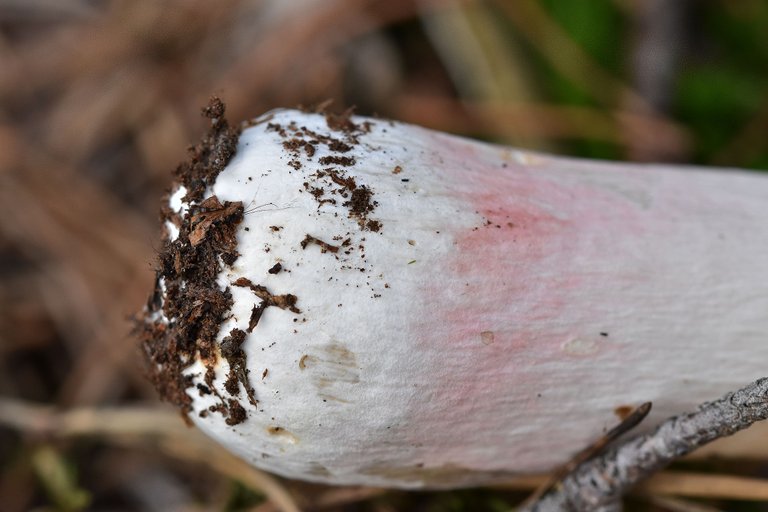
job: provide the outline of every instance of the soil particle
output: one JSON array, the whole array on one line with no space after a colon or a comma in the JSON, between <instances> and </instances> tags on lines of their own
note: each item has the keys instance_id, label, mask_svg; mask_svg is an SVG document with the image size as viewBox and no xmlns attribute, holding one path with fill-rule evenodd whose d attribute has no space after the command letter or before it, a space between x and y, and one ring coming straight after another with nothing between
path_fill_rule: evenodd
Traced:
<instances>
[{"instance_id":1,"label":"soil particle","mask_svg":"<svg viewBox=\"0 0 768 512\"><path fill-rule=\"evenodd\" d=\"M225 105L217 98L212 98L202 114L210 120L211 128L200 142L189 150L189 159L177 167L174 173L177 182L188 189L184 201L188 206L188 212L183 218L170 212L167 206L161 208L162 221L171 220L179 227L179 236L173 241L166 238L160 253L155 289L137 323L136 330L140 338L146 374L164 400L178 406L186 420L192 408L192 400L187 390L193 386L193 377L183 372L198 359L208 368L205 375L206 385L196 386L199 393L216 395L221 401L210 409L225 415L228 424L235 424L245 420L245 411L236 399L220 397L212 385L219 352L216 341L220 327L233 304L229 289L219 289L217 277L225 265L231 265L238 259L236 230L243 217L243 205L238 202L222 202L215 196L205 197L206 191L235 154L239 131L230 127L224 117ZM245 354L226 347L239 360L235 364L235 378L242 377L245 367ZM253 394L249 386L245 385L251 399ZM230 344L235 342L230 333Z\"/></svg>"},{"instance_id":2,"label":"soil particle","mask_svg":"<svg viewBox=\"0 0 768 512\"><path fill-rule=\"evenodd\" d=\"M358 185L357 181L340 170L331 168L316 172L313 176L317 178L327 180L327 187L337 186L329 190L319 189L324 194L328 192L349 199L341 204L348 208L350 217L357 219L359 226L364 230L379 231L383 224L379 221L370 221L368 217L378 204L373 198L373 190L364 185ZM308 183L305 187L313 193ZM315 195L321 205L320 196Z\"/></svg>"},{"instance_id":3,"label":"soil particle","mask_svg":"<svg viewBox=\"0 0 768 512\"><path fill-rule=\"evenodd\" d=\"M339 171L332 169L327 169L323 171L320 171L315 175L319 178L328 177L332 182L341 187L341 192L344 193L355 190L357 186L355 179L344 175Z\"/></svg>"},{"instance_id":4,"label":"soil particle","mask_svg":"<svg viewBox=\"0 0 768 512\"><path fill-rule=\"evenodd\" d=\"M319 163L323 165L339 165L348 167L355 165L356 161L354 157L342 156L326 156L319 159Z\"/></svg>"},{"instance_id":5,"label":"soil particle","mask_svg":"<svg viewBox=\"0 0 768 512\"><path fill-rule=\"evenodd\" d=\"M283 147L295 155L298 155L302 149L303 149L307 156L311 157L315 154L316 150L315 146L312 143L299 138L294 137L290 139L283 142Z\"/></svg>"},{"instance_id":6,"label":"soil particle","mask_svg":"<svg viewBox=\"0 0 768 512\"><path fill-rule=\"evenodd\" d=\"M341 141L334 139L328 139L327 142L328 148L332 151L336 152L345 153L351 150L352 146Z\"/></svg>"},{"instance_id":7,"label":"soil particle","mask_svg":"<svg viewBox=\"0 0 768 512\"><path fill-rule=\"evenodd\" d=\"M257 406L258 402L255 398L255 391L248 381L248 370L246 366L246 355L241 347L246 338L246 333L239 329L233 329L228 336L223 339L220 346L221 354L228 362L230 369L224 385L225 390L232 396L240 396L240 383L246 391L249 401L252 405Z\"/></svg>"},{"instance_id":8,"label":"soil particle","mask_svg":"<svg viewBox=\"0 0 768 512\"><path fill-rule=\"evenodd\" d=\"M207 186L213 183L218 175L224 168L235 153L239 134L239 130L230 127L224 117L225 107L222 101L214 96L210 101L208 106L203 109L203 115L211 120L211 129L201 142L190 149L190 159L176 168L174 176L189 190L185 200L201 200Z\"/></svg>"},{"instance_id":9,"label":"soil particle","mask_svg":"<svg viewBox=\"0 0 768 512\"><path fill-rule=\"evenodd\" d=\"M267 130L269 131L273 131L277 133L282 137L287 137L288 135L284 128L278 123L268 123L267 126Z\"/></svg>"},{"instance_id":10,"label":"soil particle","mask_svg":"<svg viewBox=\"0 0 768 512\"><path fill-rule=\"evenodd\" d=\"M360 127L352 122L351 118L354 113L354 108L350 108L339 114L337 114L330 112L324 112L328 128L334 131L340 131L348 133L359 131Z\"/></svg>"},{"instance_id":11,"label":"soil particle","mask_svg":"<svg viewBox=\"0 0 768 512\"><path fill-rule=\"evenodd\" d=\"M343 204L349 207L352 215L362 219L366 217L368 213L374 209L375 204L372 200L372 192L367 186L363 186L353 189L351 196L351 200Z\"/></svg>"},{"instance_id":12,"label":"soil particle","mask_svg":"<svg viewBox=\"0 0 768 512\"><path fill-rule=\"evenodd\" d=\"M237 400L233 399L228 399L228 415L225 421L227 425L233 426L239 424L243 422L247 419L247 414L245 410L242 406Z\"/></svg>"},{"instance_id":13,"label":"soil particle","mask_svg":"<svg viewBox=\"0 0 768 512\"><path fill-rule=\"evenodd\" d=\"M316 144L319 143L325 144L331 152L340 153L345 153L350 151L354 148L351 144L334 137L316 132L305 127L301 127L301 134L304 136L311 137L310 143Z\"/></svg>"},{"instance_id":14,"label":"soil particle","mask_svg":"<svg viewBox=\"0 0 768 512\"><path fill-rule=\"evenodd\" d=\"M266 305L265 307L273 306L296 313L301 313L301 310L296 307L297 298L294 294L276 295L272 294L266 287L252 283L248 278L240 278L233 283L234 286L250 288Z\"/></svg>"},{"instance_id":15,"label":"soil particle","mask_svg":"<svg viewBox=\"0 0 768 512\"><path fill-rule=\"evenodd\" d=\"M270 274L278 274L282 269L282 265L279 261L269 269L268 272Z\"/></svg>"},{"instance_id":16,"label":"soil particle","mask_svg":"<svg viewBox=\"0 0 768 512\"><path fill-rule=\"evenodd\" d=\"M318 245L321 249L321 252L324 253L329 252L334 253L338 253L339 247L328 243L317 238L311 235L307 234L300 244L303 250L309 245L312 244Z\"/></svg>"},{"instance_id":17,"label":"soil particle","mask_svg":"<svg viewBox=\"0 0 768 512\"><path fill-rule=\"evenodd\" d=\"M211 227L218 223L224 223L243 214L243 208L242 203L238 202L234 203L227 203L227 206L221 204L216 196L211 196L205 200L196 208L197 212L192 215L191 220L191 231L188 237L189 241L194 248L206 239ZM225 240L210 240L220 247L228 242ZM211 232L212 238L214 238L221 234L220 230Z\"/></svg>"},{"instance_id":18,"label":"soil particle","mask_svg":"<svg viewBox=\"0 0 768 512\"><path fill-rule=\"evenodd\" d=\"M248 330L249 333L253 331L257 325L263 313L267 306L266 302L262 301L260 304L253 306L250 317L249 321Z\"/></svg>"}]
</instances>

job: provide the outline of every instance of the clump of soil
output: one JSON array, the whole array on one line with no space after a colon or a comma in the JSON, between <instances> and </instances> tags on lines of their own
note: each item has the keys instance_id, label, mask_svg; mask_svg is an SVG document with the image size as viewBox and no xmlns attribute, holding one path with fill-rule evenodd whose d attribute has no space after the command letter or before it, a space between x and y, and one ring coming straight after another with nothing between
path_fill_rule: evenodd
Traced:
<instances>
[{"instance_id":1,"label":"clump of soil","mask_svg":"<svg viewBox=\"0 0 768 512\"><path fill-rule=\"evenodd\" d=\"M290 159L287 165L299 171L306 164L302 160L311 161L319 145L325 145L331 154L320 157L317 162L325 168L308 176L315 182L306 181L303 188L316 199L319 207L328 204L336 205L337 201L333 196L339 196L344 199L341 205L348 208L350 217L356 218L361 229L376 232L381 231L382 225L381 221L369 219L369 215L377 205L373 199L373 191L365 185L358 185L354 177L347 175L353 170L357 162L355 158L346 154L359 144L359 136L370 131L372 124L368 122L357 124L352 121L353 109L348 109L338 115L325 110L329 104L325 103L310 112L324 115L328 129L340 135L319 133L304 126L298 126L294 121L285 126L278 123L268 123L267 130L277 133L283 139L282 144Z\"/></svg>"},{"instance_id":2,"label":"clump of soil","mask_svg":"<svg viewBox=\"0 0 768 512\"><path fill-rule=\"evenodd\" d=\"M304 238L300 243L302 249L306 249L309 244L316 244L321 248L321 252L324 253L329 252L336 253L339 251L339 247L328 243L308 234Z\"/></svg>"},{"instance_id":3,"label":"clump of soil","mask_svg":"<svg viewBox=\"0 0 768 512\"><path fill-rule=\"evenodd\" d=\"M246 278L238 278L233 284L239 287L246 287L251 289L262 301L263 307L275 306L281 309L288 310L295 313L302 313L296 306L298 300L296 296L292 294L276 295L272 294L267 288L262 285L256 285Z\"/></svg>"},{"instance_id":4,"label":"clump of soil","mask_svg":"<svg viewBox=\"0 0 768 512\"><path fill-rule=\"evenodd\" d=\"M250 402L256 403L252 387L248 384L245 354L239 347L245 337L233 331L218 348L215 342L221 325L233 303L229 289L220 289L216 280L224 265L231 265L238 259L236 229L243 217L244 210L241 202L220 202L216 196L205 197L206 192L235 154L239 131L230 127L224 117L225 105L217 98L212 98L208 106L203 109L203 115L211 120L211 128L199 143L190 149L188 160L177 167L174 173L178 184L186 187L187 193L183 200L189 207L183 217L170 209L167 196L161 212L162 220L173 222L180 231L175 240L166 239L159 256L160 263L154 291L137 324L147 375L163 399L179 407L185 418L192 409L192 401L187 391L192 385L192 378L183 372L199 358L207 367L205 378L207 386L197 386L200 394L215 394L220 402L209 409L223 414L231 426L244 421L247 414L237 398L242 383ZM228 360L231 369L224 388L232 397L223 398L213 387L214 368L220 354Z\"/></svg>"},{"instance_id":5,"label":"clump of soil","mask_svg":"<svg viewBox=\"0 0 768 512\"><path fill-rule=\"evenodd\" d=\"M247 357L241 346L246 338L246 333L239 329L233 329L228 336L223 339L220 346L221 354L228 361L230 368L227 378L224 385L226 391L233 397L240 395L240 384L245 389L249 401L252 405L257 406L258 402L255 397L255 391L248 381ZM231 417L226 420L229 425Z\"/></svg>"},{"instance_id":6,"label":"clump of soil","mask_svg":"<svg viewBox=\"0 0 768 512\"><path fill-rule=\"evenodd\" d=\"M323 165L332 165L353 166L356 162L353 157L343 156L326 156L319 159L319 163Z\"/></svg>"},{"instance_id":7,"label":"clump of soil","mask_svg":"<svg viewBox=\"0 0 768 512\"><path fill-rule=\"evenodd\" d=\"M327 125L331 130L344 132L348 134L352 134L356 132L366 132L370 131L370 123L366 122L361 125L355 124L351 119L355 109L353 108L348 108L343 112L338 114L325 110L327 111L322 112L325 116Z\"/></svg>"}]
</instances>

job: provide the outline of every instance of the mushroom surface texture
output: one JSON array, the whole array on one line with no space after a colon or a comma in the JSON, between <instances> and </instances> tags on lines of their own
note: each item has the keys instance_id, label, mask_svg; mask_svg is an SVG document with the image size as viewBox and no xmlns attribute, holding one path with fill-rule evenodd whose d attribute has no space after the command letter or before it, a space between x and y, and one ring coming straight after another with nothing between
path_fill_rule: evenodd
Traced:
<instances>
[{"instance_id":1,"label":"mushroom surface texture","mask_svg":"<svg viewBox=\"0 0 768 512\"><path fill-rule=\"evenodd\" d=\"M226 123L222 104L214 100L205 112L213 128L180 168L162 209L166 232L155 289L140 323L147 372L163 398L176 405L191 422L248 463L281 475L318 482L412 488L468 486L553 469L618 422L617 415L648 400L655 406L644 428L765 375L768 349L768 177L741 171L600 162L548 156L464 139L393 121L279 109L235 129Z\"/></svg>"}]
</instances>

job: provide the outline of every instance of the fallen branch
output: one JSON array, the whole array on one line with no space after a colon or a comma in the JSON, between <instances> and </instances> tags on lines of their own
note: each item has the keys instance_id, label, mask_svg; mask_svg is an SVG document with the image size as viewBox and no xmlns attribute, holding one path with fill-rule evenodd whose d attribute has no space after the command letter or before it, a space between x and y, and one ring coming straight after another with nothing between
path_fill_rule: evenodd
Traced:
<instances>
[{"instance_id":1,"label":"fallen branch","mask_svg":"<svg viewBox=\"0 0 768 512\"><path fill-rule=\"evenodd\" d=\"M598 455L609 445L631 430L642 422L651 410L652 402L646 402L634 410L617 425L593 443L573 456L570 461L554 472L551 475L544 483L535 490L523 505L523 507L535 503L546 494L562 480L577 469L580 465Z\"/></svg>"},{"instance_id":2,"label":"fallen branch","mask_svg":"<svg viewBox=\"0 0 768 512\"><path fill-rule=\"evenodd\" d=\"M760 379L746 387L728 394L716 401L703 404L694 412L673 417L665 421L651 433L631 439L601 456L584 463L561 481L557 489L548 493L540 500L521 510L526 512L600 510L604 507L616 507L621 497L637 484L675 460L716 439L734 434L758 421L768 419L768 379Z\"/></svg>"}]
</instances>

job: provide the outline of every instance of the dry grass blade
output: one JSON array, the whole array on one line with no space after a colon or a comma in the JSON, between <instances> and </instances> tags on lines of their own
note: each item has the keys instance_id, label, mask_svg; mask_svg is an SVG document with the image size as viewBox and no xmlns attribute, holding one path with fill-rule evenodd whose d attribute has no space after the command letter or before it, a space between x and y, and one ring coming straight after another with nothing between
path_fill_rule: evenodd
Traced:
<instances>
[{"instance_id":1,"label":"dry grass blade","mask_svg":"<svg viewBox=\"0 0 768 512\"><path fill-rule=\"evenodd\" d=\"M607 106L617 104L621 98L630 98L630 103L645 111L653 111L647 102L617 77L604 69L567 34L549 15L541 4L534 0L521 0L513 3L497 0L495 4L515 26L518 32L523 36L564 76L588 93L597 101Z\"/></svg>"},{"instance_id":2,"label":"dry grass blade","mask_svg":"<svg viewBox=\"0 0 768 512\"><path fill-rule=\"evenodd\" d=\"M726 475L693 473L687 472L667 471L654 476L634 489L634 494L652 494L678 496L694 498L704 498L757 501L768 501L768 480L755 478Z\"/></svg>"},{"instance_id":3,"label":"dry grass blade","mask_svg":"<svg viewBox=\"0 0 768 512\"><path fill-rule=\"evenodd\" d=\"M85 436L98 437L106 441L124 444L147 444L153 439L165 454L184 460L203 464L221 474L237 480L263 494L283 512L298 512L299 508L290 494L276 479L254 468L220 448L197 431L186 427L176 414L153 408L127 407L107 409L83 408L60 412L51 407L34 405L14 400L0 399L0 424L31 434L45 437L62 438Z\"/></svg>"},{"instance_id":4,"label":"dry grass blade","mask_svg":"<svg viewBox=\"0 0 768 512\"><path fill-rule=\"evenodd\" d=\"M721 512L721 509L715 508L698 503L694 503L689 501L666 497L651 496L647 499L652 504L662 508L671 512Z\"/></svg>"},{"instance_id":5,"label":"dry grass blade","mask_svg":"<svg viewBox=\"0 0 768 512\"><path fill-rule=\"evenodd\" d=\"M379 496L387 492L386 489L365 487L343 487L341 488L332 488L327 491L316 499L309 510L323 510L328 508L337 507L366 500Z\"/></svg>"},{"instance_id":6,"label":"dry grass blade","mask_svg":"<svg viewBox=\"0 0 768 512\"><path fill-rule=\"evenodd\" d=\"M724 165L735 160L741 159L748 161L759 156L765 139L765 135L768 130L768 100L767 98L760 110L737 132L735 133L730 142L716 153L712 159L713 165Z\"/></svg>"},{"instance_id":7,"label":"dry grass blade","mask_svg":"<svg viewBox=\"0 0 768 512\"><path fill-rule=\"evenodd\" d=\"M0 22L16 21L37 22L55 20L76 20L85 19L96 15L96 10L87 1L81 0L1 0L0 5Z\"/></svg>"},{"instance_id":8,"label":"dry grass blade","mask_svg":"<svg viewBox=\"0 0 768 512\"><path fill-rule=\"evenodd\" d=\"M122 364L133 352L132 343L114 343L115 337L124 338L129 330L126 317L143 299L142 283L151 282L148 262L152 259L148 244L140 242L152 238L142 221L130 212L122 212L110 202L110 194L75 174L68 176L66 167L56 173L46 174L54 166L44 159L38 165L29 167L25 173L9 173L0 177L0 229L35 261L40 261L41 270L35 282L39 284L40 295L72 352L83 356L93 353L94 357L79 357L74 370L60 387L61 399L66 403L89 401L93 403L113 389L112 383L137 377L132 365Z\"/></svg>"},{"instance_id":9,"label":"dry grass blade","mask_svg":"<svg viewBox=\"0 0 768 512\"><path fill-rule=\"evenodd\" d=\"M397 114L402 120L430 127L465 134L488 132L501 141L510 136L530 140L541 139L598 140L624 147L631 146L678 156L687 153L690 142L689 134L678 125L657 116L625 111L607 111L583 107L525 103L521 104L483 101L458 101L447 97L416 95L402 95L396 104ZM499 131L498 126L505 126L505 131ZM494 123L489 124L488 119L493 119Z\"/></svg>"},{"instance_id":10,"label":"dry grass blade","mask_svg":"<svg viewBox=\"0 0 768 512\"><path fill-rule=\"evenodd\" d=\"M424 9L421 18L427 34L446 66L461 96L468 99L479 98L498 104L527 104L539 99L530 76L530 71L518 45L508 38L504 37L497 20L487 6L479 2L468 3L453 1L442 3L440 9ZM502 116L481 114L484 123L500 135L504 141L510 144L521 144L520 133L515 129L515 125L505 121ZM538 139L534 144L537 149L545 150L548 146Z\"/></svg>"},{"instance_id":11,"label":"dry grass blade","mask_svg":"<svg viewBox=\"0 0 768 512\"><path fill-rule=\"evenodd\" d=\"M267 91L279 96L283 90L296 83L308 79L315 64L356 38L375 31L388 24L415 16L418 10L410 1L386 2L359 2L347 0L336 0L327 2L303 4L300 11L286 2L279 19L272 19L273 28L269 30L248 50L237 56L237 60L218 79L211 89L228 91L227 98L228 112L235 117L246 111L245 106L252 103L252 98ZM328 98L317 97L316 101Z\"/></svg>"}]
</instances>

